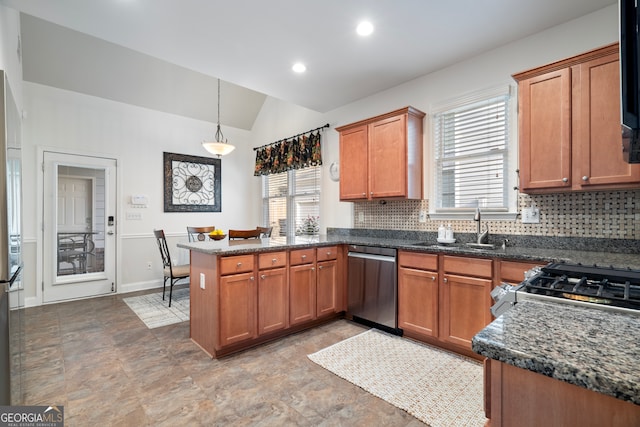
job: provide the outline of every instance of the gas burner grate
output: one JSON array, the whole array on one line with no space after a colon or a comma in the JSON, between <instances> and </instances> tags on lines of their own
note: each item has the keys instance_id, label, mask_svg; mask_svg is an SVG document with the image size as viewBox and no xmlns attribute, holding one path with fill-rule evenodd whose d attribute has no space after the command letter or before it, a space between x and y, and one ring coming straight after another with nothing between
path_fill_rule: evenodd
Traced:
<instances>
[{"instance_id":1,"label":"gas burner grate","mask_svg":"<svg viewBox=\"0 0 640 427\"><path fill-rule=\"evenodd\" d=\"M627 269L618 269L611 267L605 267L552 263L542 268L540 272L523 283L529 293L556 297L607 305L636 309L640 309L640 271Z\"/></svg>"}]
</instances>

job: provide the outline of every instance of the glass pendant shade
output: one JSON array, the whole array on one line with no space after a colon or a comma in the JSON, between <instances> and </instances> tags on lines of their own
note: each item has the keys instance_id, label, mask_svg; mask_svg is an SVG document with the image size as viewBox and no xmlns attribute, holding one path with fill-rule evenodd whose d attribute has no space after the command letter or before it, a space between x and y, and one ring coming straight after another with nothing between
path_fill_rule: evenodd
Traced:
<instances>
[{"instance_id":1,"label":"glass pendant shade","mask_svg":"<svg viewBox=\"0 0 640 427\"><path fill-rule=\"evenodd\" d=\"M211 141L203 141L202 146L210 153L218 156L222 156L231 153L235 148L235 146L224 142Z\"/></svg>"}]
</instances>

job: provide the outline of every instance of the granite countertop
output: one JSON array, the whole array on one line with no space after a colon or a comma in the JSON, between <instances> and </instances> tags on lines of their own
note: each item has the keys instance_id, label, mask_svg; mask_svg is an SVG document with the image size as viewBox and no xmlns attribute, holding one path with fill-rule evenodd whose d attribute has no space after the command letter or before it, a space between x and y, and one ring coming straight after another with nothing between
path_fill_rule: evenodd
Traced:
<instances>
[{"instance_id":1,"label":"granite countertop","mask_svg":"<svg viewBox=\"0 0 640 427\"><path fill-rule=\"evenodd\" d=\"M464 243L447 246L437 244L435 239L425 238L417 241L415 236L410 236L406 238L355 236L347 235L298 236L294 238L276 237L265 239L231 240L177 243L177 247L213 255L236 255L249 253L343 244L364 245L395 248L405 250L429 253L442 253L456 255L506 259L525 261L556 262L561 262L604 265L625 268L640 269L640 255L636 253L619 253L604 247L599 250L596 246L593 251L549 247L545 248L533 247L520 245L494 249L477 249L465 246ZM432 247L428 246L416 246L423 243L437 245Z\"/></svg>"},{"instance_id":2,"label":"granite countertop","mask_svg":"<svg viewBox=\"0 0 640 427\"><path fill-rule=\"evenodd\" d=\"M640 315L616 313L605 310L557 303L526 300L516 304L513 308L496 319L473 338L472 349L483 356L640 405Z\"/></svg>"}]
</instances>

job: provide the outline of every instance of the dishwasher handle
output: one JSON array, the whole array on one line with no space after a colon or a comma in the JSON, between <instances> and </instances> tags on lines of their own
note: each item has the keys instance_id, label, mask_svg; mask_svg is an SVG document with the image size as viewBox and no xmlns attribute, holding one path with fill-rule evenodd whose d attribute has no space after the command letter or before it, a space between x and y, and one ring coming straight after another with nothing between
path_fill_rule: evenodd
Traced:
<instances>
[{"instance_id":1,"label":"dishwasher handle","mask_svg":"<svg viewBox=\"0 0 640 427\"><path fill-rule=\"evenodd\" d=\"M396 260L395 257L389 256L362 253L358 252L348 252L348 257L365 259L369 259L381 261L386 262L391 262L395 263Z\"/></svg>"}]
</instances>

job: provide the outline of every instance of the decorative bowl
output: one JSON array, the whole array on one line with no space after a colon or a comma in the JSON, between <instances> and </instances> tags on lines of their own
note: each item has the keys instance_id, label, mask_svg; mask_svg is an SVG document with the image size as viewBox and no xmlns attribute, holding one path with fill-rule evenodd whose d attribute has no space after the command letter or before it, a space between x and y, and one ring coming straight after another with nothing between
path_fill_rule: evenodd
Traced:
<instances>
[{"instance_id":1,"label":"decorative bowl","mask_svg":"<svg viewBox=\"0 0 640 427\"><path fill-rule=\"evenodd\" d=\"M214 240L221 240L225 238L226 238L226 234L218 235L214 235L210 234L209 237Z\"/></svg>"}]
</instances>

